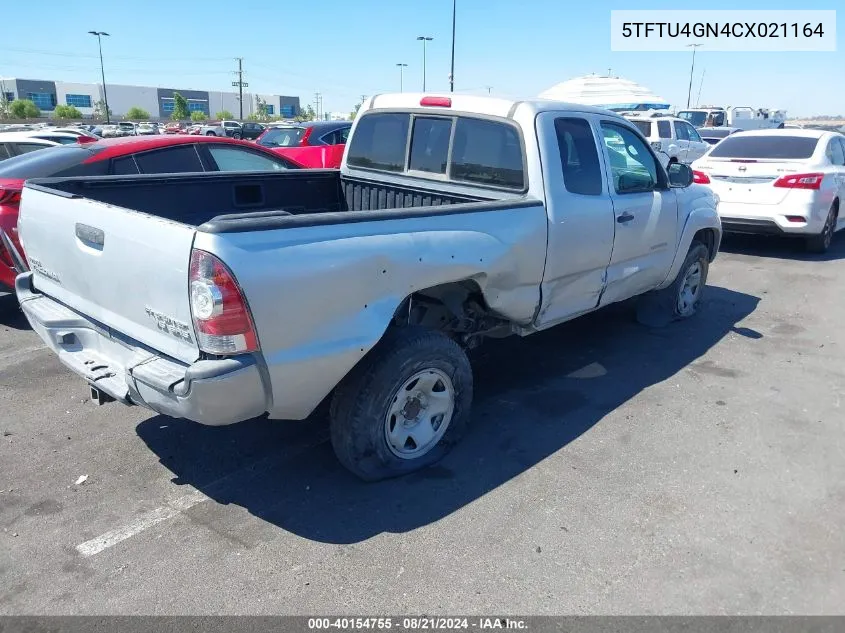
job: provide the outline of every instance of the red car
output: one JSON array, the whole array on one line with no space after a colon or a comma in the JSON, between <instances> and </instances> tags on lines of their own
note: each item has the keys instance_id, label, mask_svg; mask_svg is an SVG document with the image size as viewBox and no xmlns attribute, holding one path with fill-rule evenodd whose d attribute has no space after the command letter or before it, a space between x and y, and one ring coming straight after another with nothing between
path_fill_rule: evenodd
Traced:
<instances>
[{"instance_id":1,"label":"red car","mask_svg":"<svg viewBox=\"0 0 845 633\"><path fill-rule=\"evenodd\" d=\"M352 124L350 121L318 121L287 125L276 125L265 130L256 140L257 144L267 148L308 168L339 168L341 163L346 141Z\"/></svg>"},{"instance_id":2,"label":"red car","mask_svg":"<svg viewBox=\"0 0 845 633\"><path fill-rule=\"evenodd\" d=\"M24 252L18 239L17 224L20 199L24 181L30 178L167 173L185 173L211 171L272 171L303 168L300 164L277 154L252 142L216 137L173 135L146 136L114 138L47 148L8 159L0 163L0 288L13 289L16 273L11 254L3 242L10 239L19 252Z\"/></svg>"}]
</instances>

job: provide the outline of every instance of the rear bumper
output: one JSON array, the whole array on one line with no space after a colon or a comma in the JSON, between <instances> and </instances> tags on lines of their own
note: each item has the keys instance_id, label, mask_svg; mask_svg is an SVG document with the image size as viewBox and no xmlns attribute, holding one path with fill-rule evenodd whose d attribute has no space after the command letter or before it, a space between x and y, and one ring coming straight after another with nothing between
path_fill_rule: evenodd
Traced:
<instances>
[{"instance_id":1,"label":"rear bumper","mask_svg":"<svg viewBox=\"0 0 845 633\"><path fill-rule=\"evenodd\" d=\"M725 233L746 233L776 235L811 235L821 233L827 213L821 214L814 205L802 202L790 204L788 200L776 205L769 205L725 202L721 200L719 206L719 213ZM792 222L786 218L790 216L806 218L804 222Z\"/></svg>"},{"instance_id":2,"label":"rear bumper","mask_svg":"<svg viewBox=\"0 0 845 633\"><path fill-rule=\"evenodd\" d=\"M93 386L124 404L136 404L168 416L187 419L209 425L231 424L261 415L267 410L268 399L261 372L255 358L249 355L217 360L203 360L187 365L161 355L126 336L91 320L33 289L31 284L32 272L21 274L16 280L16 292L23 311L34 330L65 365Z\"/></svg>"}]
</instances>

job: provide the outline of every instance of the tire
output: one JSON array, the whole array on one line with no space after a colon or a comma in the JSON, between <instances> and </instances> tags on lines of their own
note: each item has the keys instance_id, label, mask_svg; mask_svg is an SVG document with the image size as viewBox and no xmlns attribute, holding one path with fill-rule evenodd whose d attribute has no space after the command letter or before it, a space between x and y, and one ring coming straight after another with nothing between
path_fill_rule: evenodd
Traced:
<instances>
[{"instance_id":1,"label":"tire","mask_svg":"<svg viewBox=\"0 0 845 633\"><path fill-rule=\"evenodd\" d=\"M408 474L437 462L460 440L466 430L472 401L473 377L467 356L458 344L440 332L413 327L390 330L377 345L347 376L335 391L330 408L330 435L334 451L341 464L364 481L375 481ZM444 410L428 418L427 410Z\"/></svg>"},{"instance_id":2,"label":"tire","mask_svg":"<svg viewBox=\"0 0 845 633\"><path fill-rule=\"evenodd\" d=\"M674 281L666 288L648 293L641 297L637 305L637 318L640 323L650 326L665 325L672 321L690 318L697 312L706 284L709 268L709 251L702 242L693 241ZM692 287L686 283L692 281L691 276L697 276L697 280Z\"/></svg>"},{"instance_id":3,"label":"tire","mask_svg":"<svg viewBox=\"0 0 845 633\"><path fill-rule=\"evenodd\" d=\"M216 136L216 133L212 131L208 131L206 134L206 136Z\"/></svg>"},{"instance_id":4,"label":"tire","mask_svg":"<svg viewBox=\"0 0 845 633\"><path fill-rule=\"evenodd\" d=\"M812 253L822 254L828 251L831 244L838 217L838 209L835 203L831 207L822 230L819 234L811 236L806 239L805 245L807 250Z\"/></svg>"},{"instance_id":5,"label":"tire","mask_svg":"<svg viewBox=\"0 0 845 633\"><path fill-rule=\"evenodd\" d=\"M233 136L233 138L237 140L241 140L242 137L240 133L234 133Z\"/></svg>"}]
</instances>

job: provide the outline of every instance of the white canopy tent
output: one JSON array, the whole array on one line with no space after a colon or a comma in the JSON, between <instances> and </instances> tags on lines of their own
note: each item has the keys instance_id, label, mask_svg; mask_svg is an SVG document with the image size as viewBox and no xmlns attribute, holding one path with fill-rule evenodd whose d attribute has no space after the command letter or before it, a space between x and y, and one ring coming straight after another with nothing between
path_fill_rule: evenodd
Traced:
<instances>
[{"instance_id":1,"label":"white canopy tent","mask_svg":"<svg viewBox=\"0 0 845 633\"><path fill-rule=\"evenodd\" d=\"M668 110L671 106L666 100L635 82L617 77L601 76L593 74L572 79L555 85L539 94L539 98L595 106L617 111L636 110Z\"/></svg>"}]
</instances>

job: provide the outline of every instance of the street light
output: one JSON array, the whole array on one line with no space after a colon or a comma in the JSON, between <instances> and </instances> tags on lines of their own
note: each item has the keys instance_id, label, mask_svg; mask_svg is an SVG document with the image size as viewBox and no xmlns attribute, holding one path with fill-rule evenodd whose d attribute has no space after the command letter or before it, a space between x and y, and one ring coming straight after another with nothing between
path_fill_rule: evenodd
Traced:
<instances>
[{"instance_id":1,"label":"street light","mask_svg":"<svg viewBox=\"0 0 845 633\"><path fill-rule=\"evenodd\" d=\"M106 124L110 123L110 117L107 97L106 84L104 74L103 58L102 53L101 36L111 36L107 33L98 31L90 31L87 33L97 36L98 40L99 52L101 64L101 74L102 78L103 92L106 116Z\"/></svg>"},{"instance_id":2,"label":"street light","mask_svg":"<svg viewBox=\"0 0 845 633\"><path fill-rule=\"evenodd\" d=\"M408 64L402 63L397 63L396 66L400 68L400 92L403 92L403 74L404 68L408 66Z\"/></svg>"},{"instance_id":3,"label":"street light","mask_svg":"<svg viewBox=\"0 0 845 633\"><path fill-rule=\"evenodd\" d=\"M686 47L691 47L693 50L692 64L690 74L690 78L688 91L688 95L687 108L691 107L690 106L692 85L694 68L695 52L698 47L703 45L699 43L694 43L692 44L687 44Z\"/></svg>"},{"instance_id":4,"label":"street light","mask_svg":"<svg viewBox=\"0 0 845 633\"><path fill-rule=\"evenodd\" d=\"M426 42L433 40L433 37L425 36L419 36L416 38L418 41L422 41L423 45L423 84L422 89L424 93L426 90Z\"/></svg>"}]
</instances>

